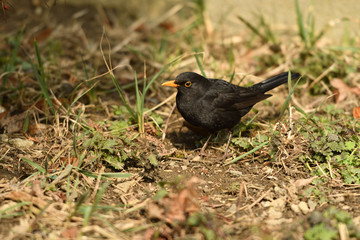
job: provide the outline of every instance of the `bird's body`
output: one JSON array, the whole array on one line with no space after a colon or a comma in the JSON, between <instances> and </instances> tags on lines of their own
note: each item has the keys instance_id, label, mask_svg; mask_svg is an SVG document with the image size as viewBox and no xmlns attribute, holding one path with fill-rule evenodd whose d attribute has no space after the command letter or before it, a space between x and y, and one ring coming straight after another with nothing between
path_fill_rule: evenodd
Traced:
<instances>
[{"instance_id":1,"label":"bird's body","mask_svg":"<svg viewBox=\"0 0 360 240\"><path fill-rule=\"evenodd\" d=\"M238 123L242 116L249 112L255 101L259 101L269 97L269 95L259 94L248 89L237 86L223 80L213 79L207 79L205 77L199 85L205 85L198 89L194 87L199 83L193 82L192 84L197 92L191 93L189 89L184 89L180 87L176 98L177 107L183 118L193 125L207 129L211 132L215 132L227 128L231 128Z\"/></svg>"},{"instance_id":2,"label":"bird's body","mask_svg":"<svg viewBox=\"0 0 360 240\"><path fill-rule=\"evenodd\" d=\"M231 129L239 122L242 117L248 113L255 104L271 96L270 94L264 94L268 91L288 81L288 73L284 72L250 87L241 87L219 79L209 79L192 72L186 72L178 75L175 80L166 82L162 85L167 86L176 87L178 91L176 98L177 108L186 121L193 125L204 128L213 133L223 129ZM296 73L291 73L291 79L298 78L300 75Z\"/></svg>"}]
</instances>

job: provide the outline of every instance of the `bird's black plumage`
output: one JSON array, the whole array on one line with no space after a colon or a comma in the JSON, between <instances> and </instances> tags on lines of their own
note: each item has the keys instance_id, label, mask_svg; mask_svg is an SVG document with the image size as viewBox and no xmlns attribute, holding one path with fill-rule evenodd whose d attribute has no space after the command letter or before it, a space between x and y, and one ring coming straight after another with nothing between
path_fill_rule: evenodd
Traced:
<instances>
[{"instance_id":1,"label":"bird's black plumage","mask_svg":"<svg viewBox=\"0 0 360 240\"><path fill-rule=\"evenodd\" d=\"M248 113L255 104L271 96L270 94L265 94L266 92L287 82L288 80L288 72L284 72L265 80L250 87L242 87L235 85L223 80L206 78L198 74L191 72L185 72L178 75L175 80L163 83L164 86L176 87L178 91L176 98L177 108L186 121L193 125L206 129L213 133L223 129L231 129L239 122L242 117ZM297 73L291 73L291 79L295 79L301 76ZM212 133L200 151L203 153ZM231 135L229 135L229 139L226 148L224 156L225 156L230 143Z\"/></svg>"},{"instance_id":2,"label":"bird's black plumage","mask_svg":"<svg viewBox=\"0 0 360 240\"><path fill-rule=\"evenodd\" d=\"M244 115L248 113L255 104L271 96L270 94L264 94L268 91L288 81L288 73L284 72L261 82L250 87L241 87L219 79L212 79L206 78L198 74L191 72L185 72L178 75L175 81L171 81L178 90L176 98L177 108L186 121L193 125L201 127L213 132L226 128L230 129L236 125ZM292 73L290 78L294 79L300 76L298 73Z\"/></svg>"}]
</instances>

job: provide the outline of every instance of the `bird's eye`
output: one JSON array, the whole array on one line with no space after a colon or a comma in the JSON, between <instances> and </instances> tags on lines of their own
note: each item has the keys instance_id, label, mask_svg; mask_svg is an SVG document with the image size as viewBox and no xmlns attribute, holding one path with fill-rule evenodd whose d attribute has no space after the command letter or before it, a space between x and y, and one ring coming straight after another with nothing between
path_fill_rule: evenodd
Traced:
<instances>
[{"instance_id":1,"label":"bird's eye","mask_svg":"<svg viewBox=\"0 0 360 240\"><path fill-rule=\"evenodd\" d=\"M187 81L184 85L186 86L184 87L190 87L191 85L191 81Z\"/></svg>"}]
</instances>

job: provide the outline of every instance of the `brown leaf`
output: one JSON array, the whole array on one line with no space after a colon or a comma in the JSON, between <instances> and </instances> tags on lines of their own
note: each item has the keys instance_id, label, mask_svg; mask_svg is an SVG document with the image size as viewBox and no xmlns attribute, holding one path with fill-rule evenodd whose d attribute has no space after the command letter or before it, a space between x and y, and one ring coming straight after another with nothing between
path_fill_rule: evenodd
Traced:
<instances>
[{"instance_id":1,"label":"brown leaf","mask_svg":"<svg viewBox=\"0 0 360 240\"><path fill-rule=\"evenodd\" d=\"M50 110L50 108L47 102L43 97L42 99L40 99L35 103L35 107L39 109L44 112L46 112ZM52 103L55 109L58 109L59 106L58 102L53 99L52 98ZM62 99L58 99L60 103L63 102Z\"/></svg>"},{"instance_id":2,"label":"brown leaf","mask_svg":"<svg viewBox=\"0 0 360 240\"><path fill-rule=\"evenodd\" d=\"M174 194L174 193L170 194L169 205L170 209L166 218L167 222L172 223L178 221L182 221L186 220L186 216L195 212L199 211L200 207L198 203L198 195L194 185L199 183L202 181L196 177L192 177L186 184L184 189L180 190L180 192Z\"/></svg>"},{"instance_id":3,"label":"brown leaf","mask_svg":"<svg viewBox=\"0 0 360 240\"><path fill-rule=\"evenodd\" d=\"M162 208L160 208L160 206L152 202L150 202L147 207L148 209L148 215L149 219L155 220L163 220L164 213L164 209Z\"/></svg>"},{"instance_id":4,"label":"brown leaf","mask_svg":"<svg viewBox=\"0 0 360 240\"><path fill-rule=\"evenodd\" d=\"M354 107L353 110L353 117L356 119L360 119L360 107Z\"/></svg>"},{"instance_id":5,"label":"brown leaf","mask_svg":"<svg viewBox=\"0 0 360 240\"><path fill-rule=\"evenodd\" d=\"M37 42L42 42L48 39L52 31L50 28L46 28L40 32L35 36L34 35L34 40L35 38Z\"/></svg>"},{"instance_id":6,"label":"brown leaf","mask_svg":"<svg viewBox=\"0 0 360 240\"><path fill-rule=\"evenodd\" d=\"M12 191L5 196L6 199L23 202L31 202L39 208L44 208L47 204L47 202L37 197L35 197L25 192L17 191Z\"/></svg>"},{"instance_id":7,"label":"brown leaf","mask_svg":"<svg viewBox=\"0 0 360 240\"><path fill-rule=\"evenodd\" d=\"M41 182L38 180L34 181L33 180L32 191L32 195L36 196L37 197L41 198L45 195L43 195L43 190L41 188Z\"/></svg>"},{"instance_id":8,"label":"brown leaf","mask_svg":"<svg viewBox=\"0 0 360 240\"><path fill-rule=\"evenodd\" d=\"M174 25L174 23L169 21L166 21L161 23L160 22L159 27L168 31L172 33L175 33L176 31Z\"/></svg>"},{"instance_id":9,"label":"brown leaf","mask_svg":"<svg viewBox=\"0 0 360 240\"><path fill-rule=\"evenodd\" d=\"M79 231L77 227L71 227L65 230L61 233L61 236L64 238L74 239L78 237Z\"/></svg>"},{"instance_id":10,"label":"brown leaf","mask_svg":"<svg viewBox=\"0 0 360 240\"><path fill-rule=\"evenodd\" d=\"M40 123L36 123L32 124L29 124L28 128L28 132L30 135L34 135L39 134L44 131L46 130L47 126L47 125Z\"/></svg>"},{"instance_id":11,"label":"brown leaf","mask_svg":"<svg viewBox=\"0 0 360 240\"><path fill-rule=\"evenodd\" d=\"M172 224L178 222L186 221L187 217L192 214L199 211L200 207L198 201L198 197L196 185L203 182L199 178L193 177L186 183L184 188L177 192L172 192L167 196L154 203L152 202L147 205L147 212L150 219L158 219L166 222Z\"/></svg>"},{"instance_id":12,"label":"brown leaf","mask_svg":"<svg viewBox=\"0 0 360 240\"><path fill-rule=\"evenodd\" d=\"M346 99L349 94L352 93L358 95L360 95L360 88L356 87L352 88L345 83L341 79L337 78L335 78L330 82L331 86L332 86L338 90L336 91L335 92L335 102L337 103L342 101Z\"/></svg>"},{"instance_id":13,"label":"brown leaf","mask_svg":"<svg viewBox=\"0 0 360 240\"><path fill-rule=\"evenodd\" d=\"M295 185L297 188L311 184L314 179L318 177L316 176L313 177L305 179L299 179L295 181Z\"/></svg>"},{"instance_id":14,"label":"brown leaf","mask_svg":"<svg viewBox=\"0 0 360 240\"><path fill-rule=\"evenodd\" d=\"M23 128L27 112L23 112L23 113L11 116L6 112L4 113L6 113L2 118L0 122L0 127L3 127L6 133L13 133L21 131Z\"/></svg>"}]
</instances>

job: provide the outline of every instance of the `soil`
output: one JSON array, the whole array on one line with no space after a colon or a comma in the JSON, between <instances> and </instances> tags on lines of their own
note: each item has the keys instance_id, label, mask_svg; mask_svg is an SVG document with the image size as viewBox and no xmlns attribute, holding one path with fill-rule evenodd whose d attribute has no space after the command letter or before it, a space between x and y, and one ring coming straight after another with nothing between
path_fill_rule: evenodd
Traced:
<instances>
[{"instance_id":1,"label":"soil","mask_svg":"<svg viewBox=\"0 0 360 240\"><path fill-rule=\"evenodd\" d=\"M213 139L203 157L199 157L199 150L207 137L207 133L193 131L183 126L183 120L176 111L171 118L165 142L161 142L161 135L146 133L144 140L135 140L137 145L144 147L144 153L156 153L158 162L157 167L139 164L128 166L125 171L133 174L133 178L122 180L114 180L107 189L102 202L105 205L141 206L142 211L129 211L109 220L113 226L123 229L121 225L130 224L129 230L138 225L146 227L127 236L118 235L118 239L150 239L145 236L155 236L155 228L163 234L158 239L186 238L187 239L204 239L201 230L187 231L169 227L171 221L160 216L155 219L153 209L162 207L166 202L157 202L152 199L164 183L171 199L178 199L184 189L189 191L187 197L195 195L197 208L205 214L213 214L207 220L207 228L226 239L264 239L270 236L274 239L303 239L303 233L313 225L316 213L325 211L332 206L349 213L358 227L360 220L360 201L359 186L353 185L349 186L335 179L329 179L318 188L324 190L317 195L309 193L316 185L312 180L316 179L301 162L291 159L274 160L270 155L268 146L252 154L233 164L225 165L225 160L219 160L223 153L226 140L219 137ZM102 22L98 10L93 6L72 6L65 4L57 4L47 9L46 5L31 5L28 0L12 2L13 7L6 18L0 25L0 30L10 36L15 36L20 28L26 23L25 39L31 40L34 36L38 38L41 45L48 43L47 30L61 41L68 39L61 45L64 49L62 55L64 61L79 60L79 56L69 55L75 48L78 53L80 34L71 39L69 33L62 35L57 31L71 28L73 15L86 9L81 28L87 40L82 39L80 43L99 44L102 32ZM72 148L72 138L65 128L58 133L54 124L53 128L33 135L37 139L30 148L15 147L10 140L16 138L29 139L20 131L9 133L2 129L3 136L0 141L0 194L1 209L11 203L6 194L16 190L32 194L35 198L50 199L61 199L65 193L65 179L59 189L38 196L35 189L24 183L37 170L22 160L26 158L41 166L45 166L45 159L53 159L59 153L68 158ZM27 209L22 217L0 218L0 235L17 237L20 231L15 227L34 228L21 235L23 239L41 236L39 227L35 227L38 218L32 218L36 213ZM110 119L105 110L120 99L113 93L101 95L102 107L89 107L87 119L95 122L103 118ZM70 233L75 222L80 226L81 220L75 220L66 227L58 223L52 225L55 236L60 237ZM276 121L274 110L263 103L256 108L264 109L257 121ZM90 179L80 174L84 179L82 185L92 189L99 187L95 179ZM92 230L84 231L82 235L92 237L104 237L95 226ZM246 152L232 145L229 160ZM137 128L128 129L127 136L137 135ZM110 37L112 42L121 41L123 37L116 35ZM155 106L166 98L154 99L150 107ZM171 103L158 112L170 113ZM104 172L114 172L115 168L105 165ZM131 88L127 92L130 100L135 99ZM102 225L101 221L92 221L89 226ZM48 231L52 231L50 226L43 223L42 227ZM56 163L49 161L49 168L56 168ZM125 84L130 82L126 76L120 80ZM30 221L30 225L23 225L22 218ZM249 130L248 135L257 135L256 130ZM20 53L22 56L30 49L30 45ZM43 239L50 239L49 235L42 235ZM81 99L85 105L90 99ZM127 190L123 190L125 183L129 184ZM287 93L278 92L279 98ZM46 181L53 181L48 179L40 184L43 188ZM66 211L64 201L61 210ZM121 59L121 55L116 55L115 59ZM94 62L101 62L94 56ZM112 10L107 10L106 14L111 14ZM251 114L244 121L251 119ZM90 56L86 61L92 61ZM190 187L187 182L193 183ZM64 148L66 153L61 153ZM190 227L186 225L183 229Z\"/></svg>"}]
</instances>

